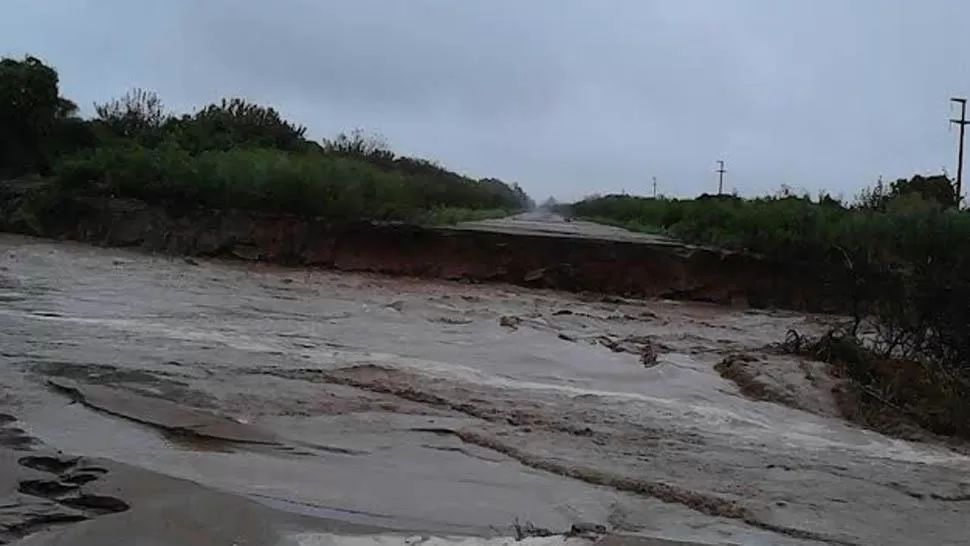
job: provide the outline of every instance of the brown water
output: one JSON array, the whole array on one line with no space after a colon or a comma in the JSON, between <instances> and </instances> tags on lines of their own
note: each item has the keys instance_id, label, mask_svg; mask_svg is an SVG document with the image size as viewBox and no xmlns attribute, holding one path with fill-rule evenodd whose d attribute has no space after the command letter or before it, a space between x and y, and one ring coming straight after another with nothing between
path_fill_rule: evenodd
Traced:
<instances>
[{"instance_id":1,"label":"brown water","mask_svg":"<svg viewBox=\"0 0 970 546\"><path fill-rule=\"evenodd\" d=\"M646 535L723 544L963 544L970 507L970 459L942 448L893 440L839 421L826 384L812 365L767 354L762 347L783 338L788 328L816 331L826 319L787 313L750 312L668 302L604 300L501 286L476 286L216 262L191 262L3 235L0 239L0 408L19 417L28 434L65 451L109 458L238 493L285 510L399 529L484 535L519 521L560 531L579 521ZM44 386L50 378L105 385L213 411L269 429L283 440L279 446L250 446L176 436L87 408ZM734 352L757 357L763 378L808 411L745 399L713 366Z\"/></svg>"}]
</instances>

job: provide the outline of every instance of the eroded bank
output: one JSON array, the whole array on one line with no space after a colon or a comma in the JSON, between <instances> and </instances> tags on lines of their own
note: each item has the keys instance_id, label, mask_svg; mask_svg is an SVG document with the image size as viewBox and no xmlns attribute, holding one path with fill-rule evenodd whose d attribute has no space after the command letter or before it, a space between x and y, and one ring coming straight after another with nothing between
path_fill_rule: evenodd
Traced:
<instances>
[{"instance_id":1,"label":"eroded bank","mask_svg":"<svg viewBox=\"0 0 970 546\"><path fill-rule=\"evenodd\" d=\"M234 211L172 210L135 201L61 195L54 199L30 199L24 185L0 184L0 230L116 247L133 247L185 256L223 257L280 264L476 282L504 282L523 286L638 297L657 297L732 305L814 311L838 311L844 304L834 270L829 272L819 265L774 263L754 256L663 241L597 237L495 228L429 227L367 223L339 223L290 216Z\"/></svg>"}]
</instances>

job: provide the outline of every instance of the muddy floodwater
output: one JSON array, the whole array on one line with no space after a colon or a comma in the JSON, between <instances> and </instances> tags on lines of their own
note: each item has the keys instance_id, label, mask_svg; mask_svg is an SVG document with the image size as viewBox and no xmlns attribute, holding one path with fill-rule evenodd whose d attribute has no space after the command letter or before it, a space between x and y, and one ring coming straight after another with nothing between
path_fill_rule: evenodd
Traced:
<instances>
[{"instance_id":1,"label":"muddy floodwater","mask_svg":"<svg viewBox=\"0 0 970 546\"><path fill-rule=\"evenodd\" d=\"M197 261L0 235L0 411L16 432L0 435L5 445L26 449L35 444L182 479L286 513L396 531L477 537L508 534L515 525L565 532L573 526L625 534L710 544L967 544L970 527L970 459L946 448L896 440L848 424L839 418L831 394L832 381L819 364L775 355L765 346L783 339L789 329L818 332L830 318L669 302L579 296L496 285L476 285L289 269L231 262ZM743 355L784 404L747 399L714 366L731 355ZM292 544L330 544L324 535L293 533Z\"/></svg>"}]
</instances>

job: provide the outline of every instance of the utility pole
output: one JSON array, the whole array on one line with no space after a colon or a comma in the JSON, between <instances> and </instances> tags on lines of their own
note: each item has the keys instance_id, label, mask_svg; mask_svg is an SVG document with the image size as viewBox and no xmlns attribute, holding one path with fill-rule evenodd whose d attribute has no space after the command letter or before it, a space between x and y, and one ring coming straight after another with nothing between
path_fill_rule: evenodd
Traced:
<instances>
[{"instance_id":1,"label":"utility pole","mask_svg":"<svg viewBox=\"0 0 970 546\"><path fill-rule=\"evenodd\" d=\"M950 119L950 123L959 125L960 129L958 151L957 175L956 182L956 204L959 209L962 201L962 187L963 169L964 147L965 131L966 127L970 122L966 119L967 99L954 97L950 99L951 103L956 103L960 105L961 113L959 119Z\"/></svg>"},{"instance_id":2,"label":"utility pole","mask_svg":"<svg viewBox=\"0 0 970 546\"><path fill-rule=\"evenodd\" d=\"M718 160L719 168L716 172L719 174L718 195L722 195L723 191L723 185L724 175L727 171L725 169L723 160Z\"/></svg>"},{"instance_id":3,"label":"utility pole","mask_svg":"<svg viewBox=\"0 0 970 546\"><path fill-rule=\"evenodd\" d=\"M653 175L652 179L653 193L654 200L657 196L657 177Z\"/></svg>"}]
</instances>

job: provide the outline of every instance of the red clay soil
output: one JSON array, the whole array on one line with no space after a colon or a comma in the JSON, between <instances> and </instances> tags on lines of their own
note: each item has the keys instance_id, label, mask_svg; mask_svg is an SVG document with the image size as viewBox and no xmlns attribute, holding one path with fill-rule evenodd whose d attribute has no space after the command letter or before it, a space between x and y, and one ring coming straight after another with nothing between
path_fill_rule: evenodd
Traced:
<instances>
[{"instance_id":1,"label":"red clay soil","mask_svg":"<svg viewBox=\"0 0 970 546\"><path fill-rule=\"evenodd\" d=\"M281 264L477 282L499 282L572 291L639 297L659 297L734 305L814 311L836 310L836 302L812 268L772 263L749 255L690 247L535 235L508 234L444 228L366 223L336 224L325 220L237 211L175 211L130 200L70 197L26 221L8 192L7 204L0 203L0 230L116 247L134 247L177 255L224 257Z\"/></svg>"}]
</instances>

